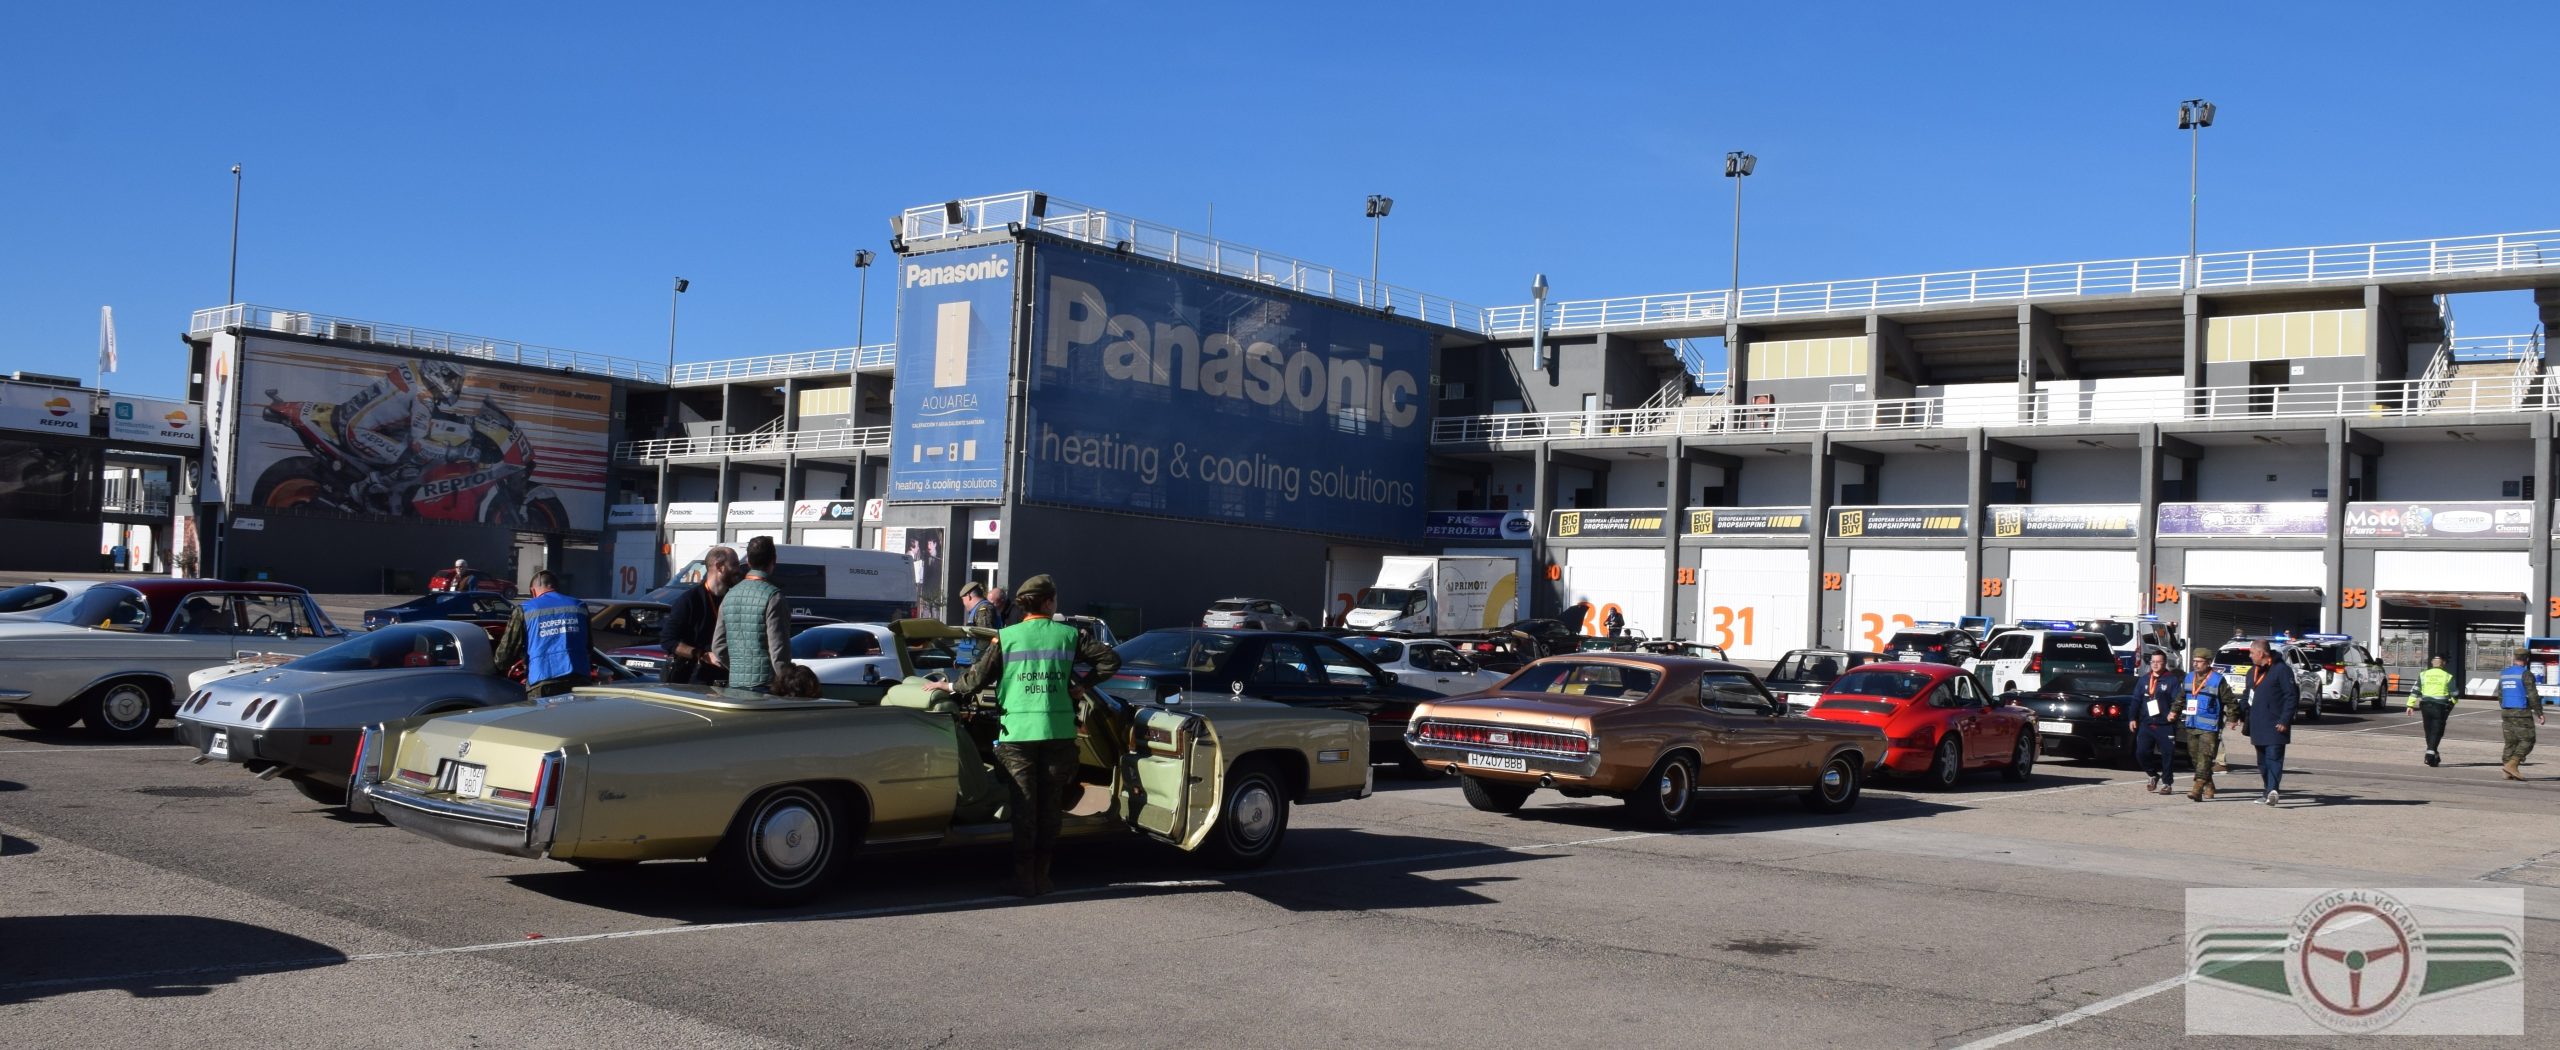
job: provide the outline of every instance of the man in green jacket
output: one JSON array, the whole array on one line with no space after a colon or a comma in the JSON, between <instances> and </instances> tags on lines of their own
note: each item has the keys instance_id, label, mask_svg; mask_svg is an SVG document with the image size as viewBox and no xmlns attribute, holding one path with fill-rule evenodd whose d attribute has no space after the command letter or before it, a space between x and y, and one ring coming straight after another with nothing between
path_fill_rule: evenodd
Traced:
<instances>
[{"instance_id":1,"label":"man in green jacket","mask_svg":"<svg viewBox=\"0 0 2560 1050\"><path fill-rule=\"evenodd\" d=\"M771 537L757 536L746 543L746 560L749 570L745 579L731 586L723 596L716 618L711 652L715 666L726 668L728 688L744 690L765 690L781 668L790 662L790 613L783 595L768 579L775 566L776 550Z\"/></svg>"},{"instance_id":2,"label":"man in green jacket","mask_svg":"<svg viewBox=\"0 0 2560 1050\"><path fill-rule=\"evenodd\" d=\"M2430 667L2419 674L2417 692L2407 701L2406 709L2419 713L2423 720L2426 745L2423 761L2430 767L2440 765L2439 747L2447 721L2457 700L2453 688L2454 676L2444 668L2444 658L2440 655L2432 658Z\"/></svg>"},{"instance_id":3,"label":"man in green jacket","mask_svg":"<svg viewBox=\"0 0 2560 1050\"><path fill-rule=\"evenodd\" d=\"M1120 658L1108 647L1053 618L1057 599L1053 582L1044 574L1022 582L1014 597L1025 618L999 632L997 640L973 662L956 687L941 681L927 688L952 691L963 699L977 698L992 684L1001 726L995 750L1013 788L1008 810L1013 830L1014 875L1018 894L1029 897L1050 893L1053 852L1065 809L1072 803L1078 765L1076 708L1071 686L1089 687L1110 677L1120 667ZM1089 667L1079 675L1076 664Z\"/></svg>"}]
</instances>

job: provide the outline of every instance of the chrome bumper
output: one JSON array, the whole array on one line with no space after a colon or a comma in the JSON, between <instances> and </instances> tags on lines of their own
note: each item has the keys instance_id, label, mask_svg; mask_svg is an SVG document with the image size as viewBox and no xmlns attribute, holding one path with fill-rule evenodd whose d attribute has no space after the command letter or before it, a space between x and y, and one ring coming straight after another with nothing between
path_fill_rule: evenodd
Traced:
<instances>
[{"instance_id":1,"label":"chrome bumper","mask_svg":"<svg viewBox=\"0 0 2560 1050\"><path fill-rule=\"evenodd\" d=\"M1402 737L1407 746L1417 758L1426 762L1447 762L1453 769L1490 774L1499 777L1556 777L1585 782L1596 776L1601 768L1600 752L1596 749L1585 758L1575 759L1532 751L1516 750L1495 746L1479 746L1426 741L1408 733ZM1468 754L1481 754L1509 759L1525 759L1527 770L1518 772L1471 767L1466 764Z\"/></svg>"},{"instance_id":2,"label":"chrome bumper","mask_svg":"<svg viewBox=\"0 0 2560 1050\"><path fill-rule=\"evenodd\" d=\"M454 845L528 858L542 858L550 848L551 814L546 812L539 819L526 811L458 800L438 799L386 783L368 781L354 791L370 808L395 826Z\"/></svg>"},{"instance_id":3,"label":"chrome bumper","mask_svg":"<svg viewBox=\"0 0 2560 1050\"><path fill-rule=\"evenodd\" d=\"M13 703L27 701L33 694L31 690L9 689L0 689L0 703Z\"/></svg>"}]
</instances>

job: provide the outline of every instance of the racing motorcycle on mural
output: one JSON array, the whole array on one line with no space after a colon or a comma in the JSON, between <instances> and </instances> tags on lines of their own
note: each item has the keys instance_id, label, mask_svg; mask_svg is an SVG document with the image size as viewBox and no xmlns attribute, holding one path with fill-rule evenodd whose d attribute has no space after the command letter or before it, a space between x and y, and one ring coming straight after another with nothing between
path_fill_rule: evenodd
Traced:
<instances>
[{"instance_id":1,"label":"racing motorcycle on mural","mask_svg":"<svg viewBox=\"0 0 2560 1050\"><path fill-rule=\"evenodd\" d=\"M461 408L461 371L438 361L401 367L346 402L280 400L270 388L260 418L283 427L301 444L305 454L285 457L264 469L252 489L252 501L259 506L402 516L437 521L499 525L548 532L566 531L569 517L554 491L533 483L534 448L511 417L484 397L474 409Z\"/></svg>"}]
</instances>

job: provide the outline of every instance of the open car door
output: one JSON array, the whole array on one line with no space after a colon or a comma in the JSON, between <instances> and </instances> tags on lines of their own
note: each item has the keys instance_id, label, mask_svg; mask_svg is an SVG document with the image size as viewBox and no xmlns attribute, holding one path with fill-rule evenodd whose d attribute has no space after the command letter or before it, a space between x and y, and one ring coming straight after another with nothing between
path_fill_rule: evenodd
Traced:
<instances>
[{"instance_id":1,"label":"open car door","mask_svg":"<svg viewBox=\"0 0 2560 1050\"><path fill-rule=\"evenodd\" d=\"M1222 796L1224 763L1207 718L1189 712L1150 705L1132 708L1131 750L1122 758L1114 804L1118 817L1138 833L1189 850L1199 845L1214 822L1216 805Z\"/></svg>"}]
</instances>

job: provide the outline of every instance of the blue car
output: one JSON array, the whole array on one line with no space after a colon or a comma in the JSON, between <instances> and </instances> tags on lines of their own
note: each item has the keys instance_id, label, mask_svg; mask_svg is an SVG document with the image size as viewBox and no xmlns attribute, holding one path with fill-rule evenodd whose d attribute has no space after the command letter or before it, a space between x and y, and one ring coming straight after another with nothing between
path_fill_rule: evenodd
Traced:
<instances>
[{"instance_id":1,"label":"blue car","mask_svg":"<svg viewBox=\"0 0 2560 1050\"><path fill-rule=\"evenodd\" d=\"M513 602L497 594L486 592L465 592L461 593L431 593L391 607L365 610L363 624L366 629L374 629L396 623L436 620L457 620L478 622L484 626L493 621L502 626L511 618L515 607Z\"/></svg>"}]
</instances>

